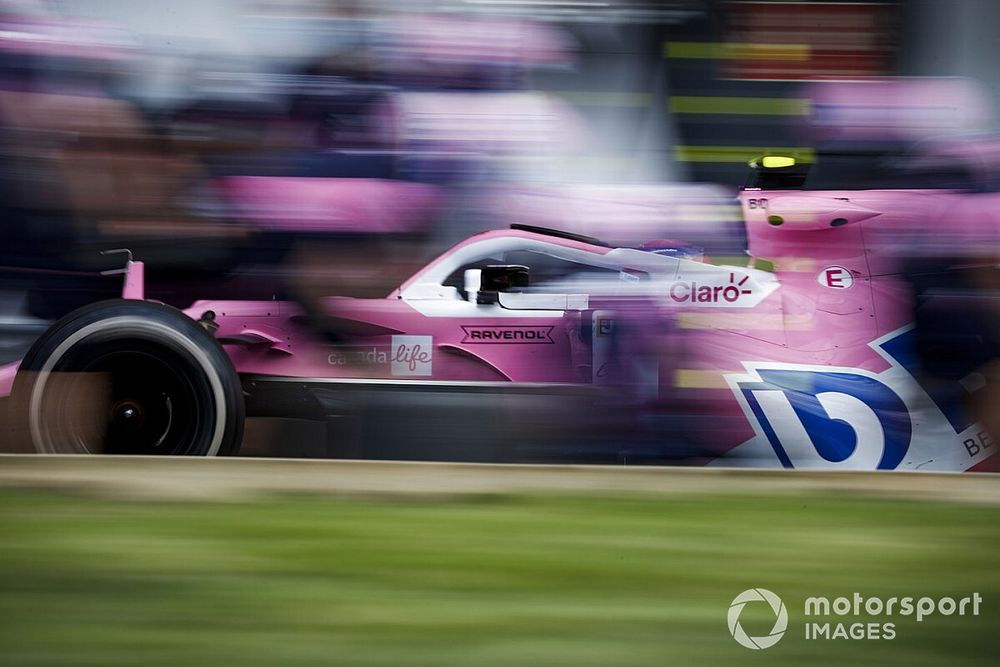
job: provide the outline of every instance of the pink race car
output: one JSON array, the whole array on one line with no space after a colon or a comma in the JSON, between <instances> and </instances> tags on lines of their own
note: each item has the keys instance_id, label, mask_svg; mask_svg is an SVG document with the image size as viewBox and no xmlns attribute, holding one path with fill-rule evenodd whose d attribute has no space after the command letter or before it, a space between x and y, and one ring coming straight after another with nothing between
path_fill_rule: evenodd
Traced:
<instances>
[{"instance_id":1,"label":"pink race car","mask_svg":"<svg viewBox=\"0 0 1000 667\"><path fill-rule=\"evenodd\" d=\"M377 299L327 298L317 314L285 301L199 301L182 311L144 299L143 263L128 261L123 298L82 307L53 325L19 363L3 368L1 391L10 395L11 422L19 438L39 452L109 452L192 455L231 455L240 449L246 415L286 415L338 423L358 411L350 396L382 386L488 396L491 389L512 387L542 395L578 387L590 392L579 406L611 406L622 421L654 434L655 461L678 456L697 463L857 469L971 470L995 450L986 430L971 421L961 408L963 394L975 389L975 378L963 377L929 390L920 384L914 354L913 303L897 241L941 212L977 214L993 197L950 190L806 190L794 159L771 157L756 164L758 181L740 193L751 259L746 266L713 266L686 244L663 242L637 248L615 247L572 233L522 225L475 235L446 251L385 297ZM482 423L469 426L459 449L475 449ZM421 458L406 435L393 456ZM460 410L444 407L440 419L461 419ZM587 424L589 407L568 418ZM379 412L376 422L405 418Z\"/></svg>"}]
</instances>

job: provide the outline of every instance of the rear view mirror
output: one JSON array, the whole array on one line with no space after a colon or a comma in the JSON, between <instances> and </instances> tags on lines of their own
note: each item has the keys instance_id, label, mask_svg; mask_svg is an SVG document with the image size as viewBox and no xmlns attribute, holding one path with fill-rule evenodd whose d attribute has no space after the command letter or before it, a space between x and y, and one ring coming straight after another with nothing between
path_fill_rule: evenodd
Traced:
<instances>
[{"instance_id":1,"label":"rear view mirror","mask_svg":"<svg viewBox=\"0 0 1000 667\"><path fill-rule=\"evenodd\" d=\"M476 302L481 285L481 279L482 269L468 269L464 271L464 290L467 296L467 300L471 302Z\"/></svg>"}]
</instances>

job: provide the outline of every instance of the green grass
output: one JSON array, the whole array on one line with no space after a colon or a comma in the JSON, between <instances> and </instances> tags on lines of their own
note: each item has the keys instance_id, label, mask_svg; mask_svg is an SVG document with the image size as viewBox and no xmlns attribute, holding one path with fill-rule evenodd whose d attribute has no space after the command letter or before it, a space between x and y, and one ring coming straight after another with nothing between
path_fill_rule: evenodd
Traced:
<instances>
[{"instance_id":1,"label":"green grass","mask_svg":"<svg viewBox=\"0 0 1000 667\"><path fill-rule=\"evenodd\" d=\"M190 503L115 500L29 490L0 492L0 665L345 665L442 666L780 664L995 664L1000 596L1000 515L990 507L880 500L824 495L793 497L700 496L687 499L604 493L592 496L497 496L451 499L357 499L281 496L240 502ZM802 602L808 595L851 595L855 590L867 595L963 596L978 591L986 599L979 617L895 618L897 637L894 641L807 641L802 638ZM726 611L734 595L749 587L767 587L783 597L790 611L789 634L773 649L752 652L737 645L726 630ZM771 624L760 615L745 617L751 634Z\"/></svg>"}]
</instances>

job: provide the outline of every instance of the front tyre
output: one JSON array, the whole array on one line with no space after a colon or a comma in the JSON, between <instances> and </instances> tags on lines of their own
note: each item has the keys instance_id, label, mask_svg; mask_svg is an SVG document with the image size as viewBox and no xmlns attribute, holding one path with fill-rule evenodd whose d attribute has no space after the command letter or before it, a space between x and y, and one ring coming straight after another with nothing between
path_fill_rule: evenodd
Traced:
<instances>
[{"instance_id":1,"label":"front tyre","mask_svg":"<svg viewBox=\"0 0 1000 667\"><path fill-rule=\"evenodd\" d=\"M85 306L60 319L32 346L19 367L11 396L11 416L16 436L38 452L209 456L235 454L242 440L244 407L240 381L224 349L197 323L174 308L142 301L112 300Z\"/></svg>"}]
</instances>

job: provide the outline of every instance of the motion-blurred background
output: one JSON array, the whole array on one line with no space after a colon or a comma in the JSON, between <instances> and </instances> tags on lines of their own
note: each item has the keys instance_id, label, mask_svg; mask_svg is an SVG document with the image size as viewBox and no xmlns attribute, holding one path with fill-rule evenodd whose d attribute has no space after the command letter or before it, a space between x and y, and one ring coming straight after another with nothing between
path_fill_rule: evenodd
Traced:
<instances>
[{"instance_id":1,"label":"motion-blurred background","mask_svg":"<svg viewBox=\"0 0 1000 667\"><path fill-rule=\"evenodd\" d=\"M100 259L97 250L125 244L149 263L154 296L178 303L190 298L192 276L202 298L239 274L247 295L247 275L276 274L249 268L276 257L288 268L289 235L396 234L422 240L381 256L411 266L468 233L527 219L566 227L589 215L605 232L628 229L630 223L727 221L739 235L739 212L727 204L733 188L746 181L746 161L768 151L783 150L808 160L818 140L801 129L817 113L800 85L808 80L911 76L963 76L978 82L982 106L946 123L989 130L1000 89L993 63L1000 8L986 0L882 2L535 1L491 0L385 2L193 0L159 3L118 0L0 2L0 127L4 300L11 314L27 289L27 313L47 320L109 288L91 274L117 260ZM359 268L332 277L335 292L385 294L399 275ZM31 323L6 317L7 360L18 358L16 336ZM713 237L715 244L740 253L740 239ZM277 290L270 281L257 292Z\"/></svg>"},{"instance_id":2,"label":"motion-blurred background","mask_svg":"<svg viewBox=\"0 0 1000 667\"><path fill-rule=\"evenodd\" d=\"M98 275L121 262L98 251L126 246L147 263L148 296L183 308L196 298L289 298L307 304L323 295L383 296L447 245L480 230L521 222L575 230L633 246L654 238L683 238L717 261L745 254L742 214L733 197L748 176L747 161L766 153L788 154L809 165L828 143L901 144L946 132L994 130L1000 83L995 63L1000 6L987 0L872 2L818 2L493 0L333 1L180 0L164 3L123 0L0 2L0 361L16 361L48 323L77 306L118 292L120 278ZM914 103L898 118L884 113L898 98L883 91L867 102L823 99L804 85L813 81L891 81L930 77L963 77Z\"/></svg>"}]
</instances>

